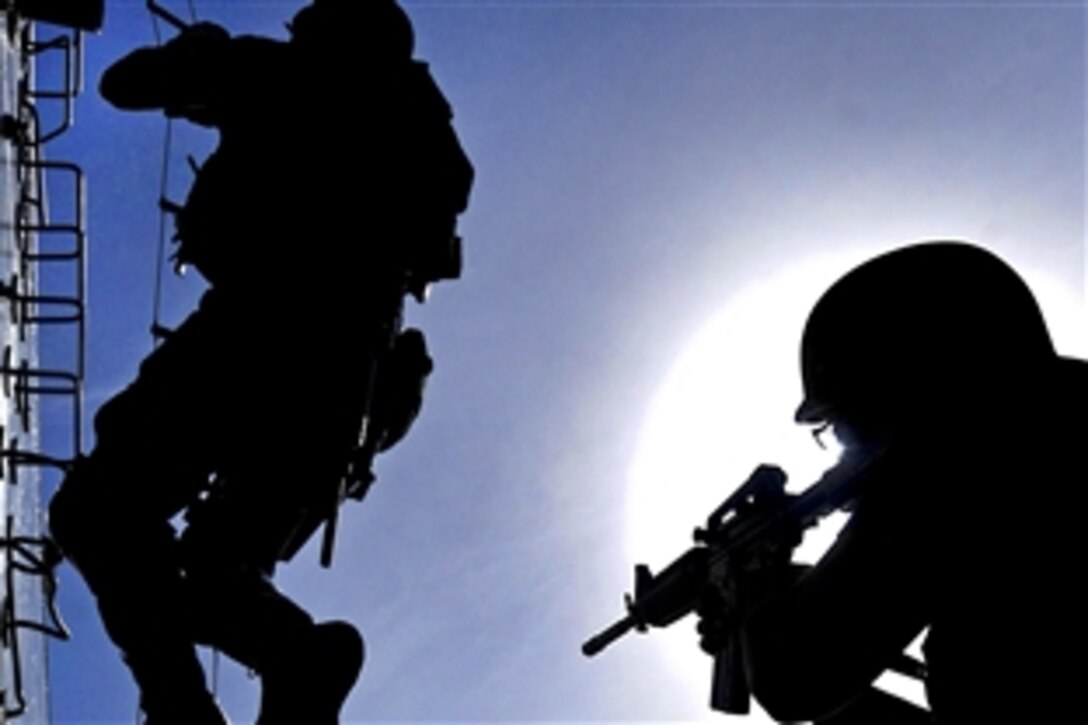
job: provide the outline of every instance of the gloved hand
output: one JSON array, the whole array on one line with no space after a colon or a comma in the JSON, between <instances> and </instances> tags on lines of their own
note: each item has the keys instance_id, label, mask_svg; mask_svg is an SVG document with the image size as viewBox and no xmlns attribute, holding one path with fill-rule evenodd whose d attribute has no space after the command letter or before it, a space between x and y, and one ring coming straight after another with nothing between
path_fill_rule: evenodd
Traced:
<instances>
[{"instance_id":1,"label":"gloved hand","mask_svg":"<svg viewBox=\"0 0 1088 725\"><path fill-rule=\"evenodd\" d=\"M730 586L728 595L720 588L709 586L700 599L695 612L699 618L696 628L700 638L700 648L708 654L715 655L723 649L730 638L736 635L748 614L767 600L785 592L797 583L812 566L804 564L786 563L781 565L769 566L742 573Z\"/></svg>"},{"instance_id":2,"label":"gloved hand","mask_svg":"<svg viewBox=\"0 0 1088 725\"><path fill-rule=\"evenodd\" d=\"M699 621L695 627L699 636L699 646L707 655L715 656L725 647L729 638L735 635L739 627L739 619L737 609L726 601L726 597L716 588L708 587L695 609Z\"/></svg>"},{"instance_id":3,"label":"gloved hand","mask_svg":"<svg viewBox=\"0 0 1088 725\"><path fill-rule=\"evenodd\" d=\"M214 66L220 65L224 50L230 40L230 33L223 27L211 22L201 21L186 27L162 47L162 51L178 59L174 61L178 68L187 68L193 78L207 79L210 74L217 72ZM176 101L166 104L163 110L168 118L183 118L206 128L216 126L218 120L210 108L209 99L204 93L182 93ZM178 88L184 88L186 83L179 83Z\"/></svg>"}]
</instances>

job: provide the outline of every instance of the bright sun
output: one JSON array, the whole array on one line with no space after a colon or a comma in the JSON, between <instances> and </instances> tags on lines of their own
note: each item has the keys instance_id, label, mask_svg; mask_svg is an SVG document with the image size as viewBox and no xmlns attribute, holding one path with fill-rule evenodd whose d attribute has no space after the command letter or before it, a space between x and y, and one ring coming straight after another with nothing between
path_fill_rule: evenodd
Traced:
<instances>
[{"instance_id":1,"label":"bright sun","mask_svg":"<svg viewBox=\"0 0 1088 725\"><path fill-rule=\"evenodd\" d=\"M815 300L836 278L870 254L815 257L752 284L732 298L726 308L709 320L682 352L649 406L636 455L628 473L627 532L628 550L633 561L647 563L655 573L692 545L691 531L761 463L776 463L789 473L791 490L804 489L837 460L840 451L819 448L808 430L793 423L793 413L802 396L796 355L804 321ZM1087 350L1083 304L1077 294L1044 275L1025 274L1040 298L1060 352L1081 355ZM691 619L651 638L692 686L691 697L705 702L710 686L710 660L699 651ZM830 543L843 520L839 516L809 534L800 556L812 562ZM753 725L772 722L761 712L740 722ZM722 718L707 711L708 719Z\"/></svg>"}]
</instances>

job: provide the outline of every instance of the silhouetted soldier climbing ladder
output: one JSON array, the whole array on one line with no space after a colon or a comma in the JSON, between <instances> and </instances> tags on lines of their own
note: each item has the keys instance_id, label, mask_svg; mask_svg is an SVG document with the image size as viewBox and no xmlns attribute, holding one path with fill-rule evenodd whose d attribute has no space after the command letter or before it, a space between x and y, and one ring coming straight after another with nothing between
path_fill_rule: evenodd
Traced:
<instances>
[{"instance_id":1,"label":"silhouetted soldier climbing ladder","mask_svg":"<svg viewBox=\"0 0 1088 725\"><path fill-rule=\"evenodd\" d=\"M135 382L103 406L96 417L97 445L69 476L50 506L52 532L97 597L106 630L121 650L140 688L142 706L151 722L222 723L194 652L194 643L208 643L261 674L261 722L334 722L362 664L362 638L344 622L317 623L270 584L276 561L290 557L347 494L362 495L369 481L369 457L400 439L418 411L430 360L419 331L400 331L404 295L422 297L429 282L459 276L461 256L455 218L466 208L473 170L450 125L451 110L423 64L412 60L412 27L396 3L317 0L293 17L290 42L230 34L212 23L194 23L162 47L138 49L108 68L99 86L106 99L123 110L155 109L219 130L220 145L204 163L176 219L179 261L193 266L212 284L197 308L143 363ZM302 356L283 344L285 330L307 330L307 352ZM340 100L346 92L360 95L366 115L347 113ZM168 522L184 510L189 522L179 539ZM281 389L302 380L313 384L299 394L284 396Z\"/></svg>"}]
</instances>

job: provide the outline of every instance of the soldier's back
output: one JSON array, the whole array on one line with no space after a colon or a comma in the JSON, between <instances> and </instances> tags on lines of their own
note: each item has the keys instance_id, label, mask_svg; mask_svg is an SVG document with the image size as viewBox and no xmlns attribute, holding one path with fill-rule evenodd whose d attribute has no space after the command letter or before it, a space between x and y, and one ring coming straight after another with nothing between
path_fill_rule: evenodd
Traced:
<instances>
[{"instance_id":1,"label":"soldier's back","mask_svg":"<svg viewBox=\"0 0 1088 725\"><path fill-rule=\"evenodd\" d=\"M942 483L947 488L931 502L935 509L929 523L937 537L931 552L932 627L924 650L931 669L930 698L941 723L1005 722L1088 723L1088 699L1083 696L1083 683L1088 680L1088 593L1084 578L1084 563L1088 550L1088 539L1083 535L1086 504L1084 445L1088 432L1084 411L1088 398L1088 364L1065 359L1056 365L1051 376L1021 383L1021 395L1002 414L989 418L947 450L949 470Z\"/></svg>"}]
</instances>

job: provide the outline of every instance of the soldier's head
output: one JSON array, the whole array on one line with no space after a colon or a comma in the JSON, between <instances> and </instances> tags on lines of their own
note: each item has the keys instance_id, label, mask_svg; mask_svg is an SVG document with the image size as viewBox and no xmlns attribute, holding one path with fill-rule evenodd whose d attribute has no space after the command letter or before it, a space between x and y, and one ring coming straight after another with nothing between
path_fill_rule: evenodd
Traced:
<instances>
[{"instance_id":1,"label":"soldier's head","mask_svg":"<svg viewBox=\"0 0 1088 725\"><path fill-rule=\"evenodd\" d=\"M414 34L408 17L394 0L314 0L311 4L301 9L288 24L292 42L324 52L348 54L363 63L377 60L405 61L410 58L414 49Z\"/></svg>"},{"instance_id":2,"label":"soldier's head","mask_svg":"<svg viewBox=\"0 0 1088 725\"><path fill-rule=\"evenodd\" d=\"M911 426L949 423L993 410L1020 395L1026 381L1057 358L1038 304L1026 284L1012 268L992 253L963 242L928 242L901 248L867 261L840 278L819 298L806 323L801 344L801 364L805 398L795 414L798 423L831 424L846 446L857 445L895 435Z\"/></svg>"}]
</instances>

